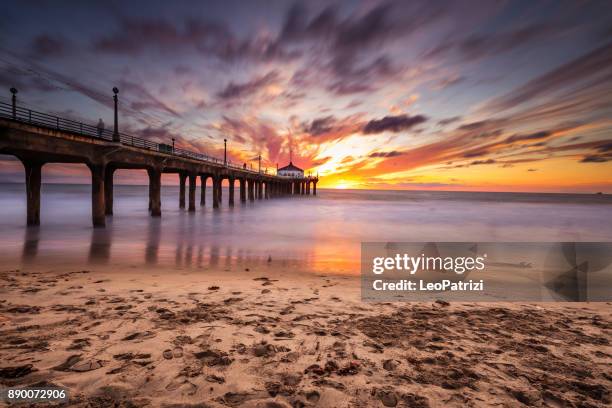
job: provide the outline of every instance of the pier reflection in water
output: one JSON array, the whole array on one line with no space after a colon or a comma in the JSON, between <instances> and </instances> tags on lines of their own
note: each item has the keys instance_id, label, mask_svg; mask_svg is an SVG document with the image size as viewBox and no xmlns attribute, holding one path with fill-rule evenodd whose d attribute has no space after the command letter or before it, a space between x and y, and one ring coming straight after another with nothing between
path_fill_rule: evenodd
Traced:
<instances>
[{"instance_id":1,"label":"pier reflection in water","mask_svg":"<svg viewBox=\"0 0 612 408\"><path fill-rule=\"evenodd\" d=\"M81 269L89 264L123 267L160 266L181 269L197 268L222 270L268 264L268 258L278 265L316 272L359 273L360 242L391 241L473 241L477 242L530 241L556 242L569 241L612 241L612 199L608 196L525 194L362 191L321 191L318 197L299 197L270 199L265 206L249 203L215 209L204 207L192 213L179 209L176 200L179 188L167 185L162 190L163 218L151 217L146 213L148 186L116 186L114 216L108 218L106 229L91 228L86 221L90 218L89 185L43 185L42 195L44 223L39 227L26 228L24 224L25 203L23 199L24 185L3 183L0 187L0 261L5 265L39 265L48 269L70 265Z\"/></svg>"},{"instance_id":2,"label":"pier reflection in water","mask_svg":"<svg viewBox=\"0 0 612 408\"><path fill-rule=\"evenodd\" d=\"M92 228L79 222L88 217L87 200L87 186L63 185L44 185L43 194L47 210L42 213L48 221L40 226L26 227L19 221L21 185L5 185L0 197L10 197L14 205L7 207L12 214L0 213L3 231L10 232L1 236L0 258L6 261L17 260L15 250L20 251L18 261L27 265L72 265L76 266L95 265L165 266L183 268L210 268L229 269L242 265L266 264L271 260L307 268L312 256L313 246L297 244L289 238L289 229L278 229L278 225L290 225L296 214L287 212L288 199L271 200L267 205L273 209L265 209L249 202L232 208L212 209L206 206L193 214L174 206L177 187L167 187L163 192L168 198L168 208L164 208L164 217L150 217L141 209L146 203L147 186L116 186L115 215L107 218L107 228ZM295 198L294 208L303 213L309 198ZM312 226L302 229L308 236L314 232Z\"/></svg>"}]
</instances>

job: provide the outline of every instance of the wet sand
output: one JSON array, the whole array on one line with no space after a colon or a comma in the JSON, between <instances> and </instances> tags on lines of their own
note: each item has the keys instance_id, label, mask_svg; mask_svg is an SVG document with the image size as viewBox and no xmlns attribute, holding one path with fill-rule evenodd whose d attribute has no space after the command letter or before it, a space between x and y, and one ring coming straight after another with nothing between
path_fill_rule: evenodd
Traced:
<instances>
[{"instance_id":1,"label":"wet sand","mask_svg":"<svg viewBox=\"0 0 612 408\"><path fill-rule=\"evenodd\" d=\"M485 304L481 303L448 304L444 302L375 304L361 302L359 280L355 277L295 273L274 262L234 270L177 270L92 267L86 270L36 267L0 271L0 386L55 385L69 388L71 395L70 406L115 407L331 407L566 406L601 407L610 405L612 382L612 305L608 303Z\"/></svg>"}]
</instances>

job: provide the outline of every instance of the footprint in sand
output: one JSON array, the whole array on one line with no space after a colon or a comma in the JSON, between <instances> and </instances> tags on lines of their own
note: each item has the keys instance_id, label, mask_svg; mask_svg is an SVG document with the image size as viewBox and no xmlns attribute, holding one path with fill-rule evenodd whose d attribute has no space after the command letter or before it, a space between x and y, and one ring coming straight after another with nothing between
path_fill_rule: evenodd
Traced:
<instances>
[{"instance_id":1,"label":"footprint in sand","mask_svg":"<svg viewBox=\"0 0 612 408\"><path fill-rule=\"evenodd\" d=\"M65 362L53 368L53 370L60 371L66 371L85 372L95 370L100 368L104 366L105 362L101 360L92 359L82 360L81 355L79 354L77 355L72 355L67 358Z\"/></svg>"},{"instance_id":2,"label":"footprint in sand","mask_svg":"<svg viewBox=\"0 0 612 408\"><path fill-rule=\"evenodd\" d=\"M383 368L388 371L394 371L401 363L400 361L392 359L388 359L390 360L385 360L383 363Z\"/></svg>"},{"instance_id":3,"label":"footprint in sand","mask_svg":"<svg viewBox=\"0 0 612 408\"><path fill-rule=\"evenodd\" d=\"M71 371L80 372L85 372L95 370L103 367L104 366L104 362L100 360L88 360L76 364L70 368Z\"/></svg>"},{"instance_id":4,"label":"footprint in sand","mask_svg":"<svg viewBox=\"0 0 612 408\"><path fill-rule=\"evenodd\" d=\"M178 378L169 383L165 388L170 391L180 390L188 395L192 395L196 393L197 387L196 385L183 378Z\"/></svg>"},{"instance_id":5,"label":"footprint in sand","mask_svg":"<svg viewBox=\"0 0 612 408\"><path fill-rule=\"evenodd\" d=\"M77 355L72 355L67 358L64 363L61 364L52 368L53 370L60 371L69 371L70 368L81 360L81 355L79 354L75 354Z\"/></svg>"},{"instance_id":6,"label":"footprint in sand","mask_svg":"<svg viewBox=\"0 0 612 408\"><path fill-rule=\"evenodd\" d=\"M212 383L216 383L221 384L225 383L225 379L224 377L211 374L206 377L205 380Z\"/></svg>"},{"instance_id":7,"label":"footprint in sand","mask_svg":"<svg viewBox=\"0 0 612 408\"><path fill-rule=\"evenodd\" d=\"M310 391L307 391L305 394L307 401L313 404L317 403L318 402L320 398L320 394L318 391L314 390Z\"/></svg>"},{"instance_id":8,"label":"footprint in sand","mask_svg":"<svg viewBox=\"0 0 612 408\"><path fill-rule=\"evenodd\" d=\"M40 313L41 308L37 306L16 305L6 310L9 313L15 313L32 314L36 314Z\"/></svg>"},{"instance_id":9,"label":"footprint in sand","mask_svg":"<svg viewBox=\"0 0 612 408\"><path fill-rule=\"evenodd\" d=\"M396 407L398 403L398 398L396 394L393 390L376 390L375 393L378 398L382 403L385 407Z\"/></svg>"},{"instance_id":10,"label":"footprint in sand","mask_svg":"<svg viewBox=\"0 0 612 408\"><path fill-rule=\"evenodd\" d=\"M150 338L155 336L155 333L148 331L144 332L135 332L127 335L121 340L125 341L129 341L139 339L143 339Z\"/></svg>"},{"instance_id":11,"label":"footprint in sand","mask_svg":"<svg viewBox=\"0 0 612 408\"><path fill-rule=\"evenodd\" d=\"M234 360L229 357L227 353L218 350L209 349L194 353L194 356L198 359L203 363L209 366L223 365L224 366L230 365Z\"/></svg>"},{"instance_id":12,"label":"footprint in sand","mask_svg":"<svg viewBox=\"0 0 612 408\"><path fill-rule=\"evenodd\" d=\"M240 406L249 399L250 399L251 395L247 393L241 393L227 392L220 398L221 402L227 405L232 406Z\"/></svg>"},{"instance_id":13,"label":"footprint in sand","mask_svg":"<svg viewBox=\"0 0 612 408\"><path fill-rule=\"evenodd\" d=\"M31 363L26 365L18 366L4 367L0 368L0 379L14 379L26 376L27 375L36 370Z\"/></svg>"}]
</instances>

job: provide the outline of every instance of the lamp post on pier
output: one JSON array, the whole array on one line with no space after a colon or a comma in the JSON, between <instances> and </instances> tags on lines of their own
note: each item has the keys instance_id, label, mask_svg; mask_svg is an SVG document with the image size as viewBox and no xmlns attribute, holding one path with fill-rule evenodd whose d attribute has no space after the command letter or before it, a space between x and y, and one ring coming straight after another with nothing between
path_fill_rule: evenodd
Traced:
<instances>
[{"instance_id":1,"label":"lamp post on pier","mask_svg":"<svg viewBox=\"0 0 612 408\"><path fill-rule=\"evenodd\" d=\"M113 138L113 142L120 142L120 138L118 130L118 95L119 91L117 87L113 87L113 91L114 95L113 94L114 104L114 125Z\"/></svg>"},{"instance_id":2,"label":"lamp post on pier","mask_svg":"<svg viewBox=\"0 0 612 408\"><path fill-rule=\"evenodd\" d=\"M224 166L227 166L227 139L224 139Z\"/></svg>"},{"instance_id":3,"label":"lamp post on pier","mask_svg":"<svg viewBox=\"0 0 612 408\"><path fill-rule=\"evenodd\" d=\"M175 139L173 136L172 141L172 151L174 154L175 148Z\"/></svg>"},{"instance_id":4,"label":"lamp post on pier","mask_svg":"<svg viewBox=\"0 0 612 408\"><path fill-rule=\"evenodd\" d=\"M16 102L17 98L16 93L17 95L18 91L15 87L11 87L10 90L10 91L12 94L12 118L15 119L16 119Z\"/></svg>"}]
</instances>

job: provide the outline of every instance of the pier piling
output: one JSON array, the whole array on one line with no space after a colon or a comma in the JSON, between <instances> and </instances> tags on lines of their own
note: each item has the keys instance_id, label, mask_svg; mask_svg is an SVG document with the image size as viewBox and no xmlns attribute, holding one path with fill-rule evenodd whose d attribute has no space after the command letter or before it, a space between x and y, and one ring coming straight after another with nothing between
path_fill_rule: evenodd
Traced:
<instances>
[{"instance_id":1,"label":"pier piling","mask_svg":"<svg viewBox=\"0 0 612 408\"><path fill-rule=\"evenodd\" d=\"M188 211L191 212L195 212L196 187L196 181L197 175L195 174L189 174L188 179L189 177L189 202Z\"/></svg>"},{"instance_id":2,"label":"pier piling","mask_svg":"<svg viewBox=\"0 0 612 408\"><path fill-rule=\"evenodd\" d=\"M105 220L105 195L104 191L105 167L103 164L90 164L89 166L92 178L92 222L94 227L103 227L106 225Z\"/></svg>"},{"instance_id":3,"label":"pier piling","mask_svg":"<svg viewBox=\"0 0 612 408\"><path fill-rule=\"evenodd\" d=\"M234 178L230 178L229 181L229 206L232 207L234 206Z\"/></svg>"},{"instance_id":4,"label":"pier piling","mask_svg":"<svg viewBox=\"0 0 612 408\"><path fill-rule=\"evenodd\" d=\"M179 173L179 208L185 208L185 187L187 175L184 173Z\"/></svg>"},{"instance_id":5,"label":"pier piling","mask_svg":"<svg viewBox=\"0 0 612 408\"><path fill-rule=\"evenodd\" d=\"M161 171L157 169L148 169L149 181L149 196L150 210L151 216L156 217L161 217Z\"/></svg>"},{"instance_id":6,"label":"pier piling","mask_svg":"<svg viewBox=\"0 0 612 408\"><path fill-rule=\"evenodd\" d=\"M251 202L255 200L254 191L254 183L255 181L251 179L249 179L248 182L248 197Z\"/></svg>"},{"instance_id":7,"label":"pier piling","mask_svg":"<svg viewBox=\"0 0 612 408\"><path fill-rule=\"evenodd\" d=\"M42 163L34 161L24 160L26 161L22 161L25 169L26 183L27 207L27 226L35 226L40 225L40 201L41 175Z\"/></svg>"},{"instance_id":8,"label":"pier piling","mask_svg":"<svg viewBox=\"0 0 612 408\"><path fill-rule=\"evenodd\" d=\"M206 196L206 185L208 177L207 175L201 175L201 189L200 202L200 206L204 207L205 206Z\"/></svg>"},{"instance_id":9,"label":"pier piling","mask_svg":"<svg viewBox=\"0 0 612 408\"><path fill-rule=\"evenodd\" d=\"M241 203L245 203L246 201L246 181L244 178L240 178L239 180L240 200Z\"/></svg>"},{"instance_id":10,"label":"pier piling","mask_svg":"<svg viewBox=\"0 0 612 408\"><path fill-rule=\"evenodd\" d=\"M113 190L114 192L113 183L113 178L115 169L111 166L106 166L104 178L104 183L105 205L105 215L113 215Z\"/></svg>"}]
</instances>

